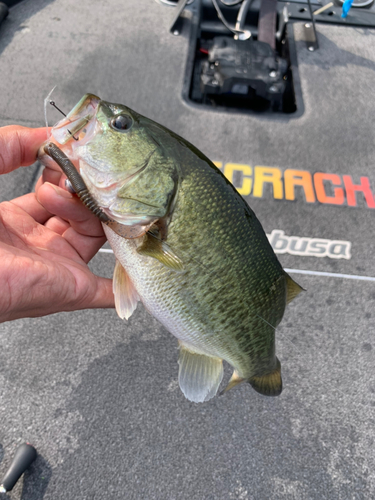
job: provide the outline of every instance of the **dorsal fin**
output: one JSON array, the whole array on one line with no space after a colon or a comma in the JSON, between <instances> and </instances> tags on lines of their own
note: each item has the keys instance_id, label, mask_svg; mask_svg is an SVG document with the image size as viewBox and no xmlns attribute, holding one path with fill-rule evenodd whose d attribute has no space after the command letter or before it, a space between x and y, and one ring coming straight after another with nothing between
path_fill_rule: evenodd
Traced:
<instances>
[{"instance_id":1,"label":"dorsal fin","mask_svg":"<svg viewBox=\"0 0 375 500\"><path fill-rule=\"evenodd\" d=\"M223 368L222 359L192 352L180 341L179 370L179 385L186 398L194 402L202 402L207 401L215 396L221 382L223 375Z\"/></svg>"},{"instance_id":2,"label":"dorsal fin","mask_svg":"<svg viewBox=\"0 0 375 500\"><path fill-rule=\"evenodd\" d=\"M139 296L130 279L125 270L117 259L116 262L113 278L113 291L115 299L115 304L116 310L120 318L128 320L136 308Z\"/></svg>"},{"instance_id":3,"label":"dorsal fin","mask_svg":"<svg viewBox=\"0 0 375 500\"><path fill-rule=\"evenodd\" d=\"M301 291L305 291L302 287L295 282L286 272L285 274L287 285L287 295L286 304L288 304L297 297L297 296Z\"/></svg>"}]
</instances>

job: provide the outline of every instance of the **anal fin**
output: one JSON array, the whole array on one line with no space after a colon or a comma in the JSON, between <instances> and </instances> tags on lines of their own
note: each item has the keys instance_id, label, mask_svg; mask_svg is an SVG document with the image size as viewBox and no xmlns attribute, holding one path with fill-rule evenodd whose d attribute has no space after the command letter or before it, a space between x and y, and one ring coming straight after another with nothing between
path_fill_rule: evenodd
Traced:
<instances>
[{"instance_id":1,"label":"anal fin","mask_svg":"<svg viewBox=\"0 0 375 500\"><path fill-rule=\"evenodd\" d=\"M276 360L276 368L272 371L262 376L255 376L249 379L249 382L255 391L263 395L268 396L277 396L281 394L282 390L281 365L277 357Z\"/></svg>"},{"instance_id":2,"label":"anal fin","mask_svg":"<svg viewBox=\"0 0 375 500\"><path fill-rule=\"evenodd\" d=\"M180 342L179 369L179 384L182 391L187 399L194 402L203 402L207 401L215 396L217 392L223 376L223 368L222 359L192 352L184 344Z\"/></svg>"},{"instance_id":3,"label":"anal fin","mask_svg":"<svg viewBox=\"0 0 375 500\"><path fill-rule=\"evenodd\" d=\"M115 299L115 304L116 310L120 318L128 320L136 308L139 300L139 296L124 268L117 260L113 277L113 291Z\"/></svg>"}]
</instances>

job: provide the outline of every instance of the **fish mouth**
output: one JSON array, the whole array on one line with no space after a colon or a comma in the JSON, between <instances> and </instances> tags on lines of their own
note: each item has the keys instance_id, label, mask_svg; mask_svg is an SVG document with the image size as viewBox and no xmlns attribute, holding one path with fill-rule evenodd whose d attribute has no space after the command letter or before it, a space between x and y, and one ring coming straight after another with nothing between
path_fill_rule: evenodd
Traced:
<instances>
[{"instance_id":1,"label":"fish mouth","mask_svg":"<svg viewBox=\"0 0 375 500\"><path fill-rule=\"evenodd\" d=\"M94 135L96 130L97 122L95 118L98 110L101 99L93 94L85 94L72 110L60 121L54 126L51 132L54 140L58 145L64 146L69 142L73 149L75 141L80 146L81 146L88 142Z\"/></svg>"},{"instance_id":2,"label":"fish mouth","mask_svg":"<svg viewBox=\"0 0 375 500\"><path fill-rule=\"evenodd\" d=\"M157 148L153 149L140 165L136 165L127 172L111 172L98 169L98 165L92 164L82 153L81 147L90 142L98 133L102 133L102 127L96 116L101 109L110 119L114 111L110 104L93 94L85 94L69 113L52 128L50 142L55 143L67 156L81 175L86 187L102 210L112 219L124 225L148 224L150 217L145 215L140 215L117 213L115 209L118 190L135 180L147 167ZM44 151L44 145L39 149L38 157L44 165L49 165L52 160ZM155 216L150 218L154 220Z\"/></svg>"}]
</instances>

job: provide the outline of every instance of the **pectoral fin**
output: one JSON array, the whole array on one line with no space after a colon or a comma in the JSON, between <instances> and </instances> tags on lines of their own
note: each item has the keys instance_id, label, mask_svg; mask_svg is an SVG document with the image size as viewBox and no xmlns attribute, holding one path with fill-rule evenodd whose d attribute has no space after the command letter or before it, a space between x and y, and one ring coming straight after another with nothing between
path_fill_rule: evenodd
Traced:
<instances>
[{"instance_id":1,"label":"pectoral fin","mask_svg":"<svg viewBox=\"0 0 375 500\"><path fill-rule=\"evenodd\" d=\"M297 297L297 296L301 291L305 290L299 285L286 273L285 274L287 285L287 297L286 304L288 304Z\"/></svg>"},{"instance_id":2,"label":"pectoral fin","mask_svg":"<svg viewBox=\"0 0 375 500\"><path fill-rule=\"evenodd\" d=\"M262 376L255 376L249 379L249 383L250 383L254 390L263 395L268 396L277 396L281 394L282 390L281 365L277 357L276 359L276 368L272 371Z\"/></svg>"},{"instance_id":3,"label":"pectoral fin","mask_svg":"<svg viewBox=\"0 0 375 500\"><path fill-rule=\"evenodd\" d=\"M158 260L164 265L169 268L175 271L179 272L183 271L183 264L181 260L165 242L149 233L146 233L142 244L137 250L138 254L149 256Z\"/></svg>"},{"instance_id":4,"label":"pectoral fin","mask_svg":"<svg viewBox=\"0 0 375 500\"><path fill-rule=\"evenodd\" d=\"M215 396L221 382L223 375L223 368L222 359L192 352L183 345L185 344L180 343L179 370L179 385L186 398L194 402L202 402L207 401Z\"/></svg>"},{"instance_id":5,"label":"pectoral fin","mask_svg":"<svg viewBox=\"0 0 375 500\"><path fill-rule=\"evenodd\" d=\"M115 304L116 310L120 318L128 320L136 308L139 298L138 294L125 270L118 260L116 264L113 277L113 291L115 298Z\"/></svg>"}]
</instances>

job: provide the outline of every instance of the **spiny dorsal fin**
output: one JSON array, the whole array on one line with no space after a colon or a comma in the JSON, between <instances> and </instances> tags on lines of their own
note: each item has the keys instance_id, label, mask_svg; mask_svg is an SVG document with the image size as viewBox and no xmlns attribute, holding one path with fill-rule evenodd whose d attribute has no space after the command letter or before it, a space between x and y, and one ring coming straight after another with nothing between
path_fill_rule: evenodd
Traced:
<instances>
[{"instance_id":1,"label":"spiny dorsal fin","mask_svg":"<svg viewBox=\"0 0 375 500\"><path fill-rule=\"evenodd\" d=\"M302 287L295 282L286 272L285 274L287 285L287 295L286 304L288 304L297 297L297 296L301 291L305 291Z\"/></svg>"},{"instance_id":2,"label":"spiny dorsal fin","mask_svg":"<svg viewBox=\"0 0 375 500\"><path fill-rule=\"evenodd\" d=\"M120 318L128 320L136 308L139 298L138 294L125 270L118 260L116 263L113 278L113 291L115 299L115 304L116 310Z\"/></svg>"},{"instance_id":3,"label":"spiny dorsal fin","mask_svg":"<svg viewBox=\"0 0 375 500\"><path fill-rule=\"evenodd\" d=\"M245 380L244 378L240 377L236 370L235 369L231 377L231 378L228 383L224 390L220 393L220 397L222 395L226 392L231 389Z\"/></svg>"},{"instance_id":4,"label":"spiny dorsal fin","mask_svg":"<svg viewBox=\"0 0 375 500\"><path fill-rule=\"evenodd\" d=\"M192 352L180 341L179 370L179 384L182 391L187 399L194 402L203 402L207 401L215 396L221 382L223 375L223 368L222 359Z\"/></svg>"},{"instance_id":5,"label":"spiny dorsal fin","mask_svg":"<svg viewBox=\"0 0 375 500\"><path fill-rule=\"evenodd\" d=\"M138 254L149 256L154 258L158 260L164 265L169 268L175 271L179 272L183 271L183 264L181 260L166 243L157 238L150 233L146 233L142 244L137 250Z\"/></svg>"},{"instance_id":6,"label":"spiny dorsal fin","mask_svg":"<svg viewBox=\"0 0 375 500\"><path fill-rule=\"evenodd\" d=\"M249 379L249 383L250 383L254 390L263 395L268 396L277 396L281 394L282 390L281 365L277 357L276 359L276 368L269 373L262 376L255 376Z\"/></svg>"}]
</instances>

